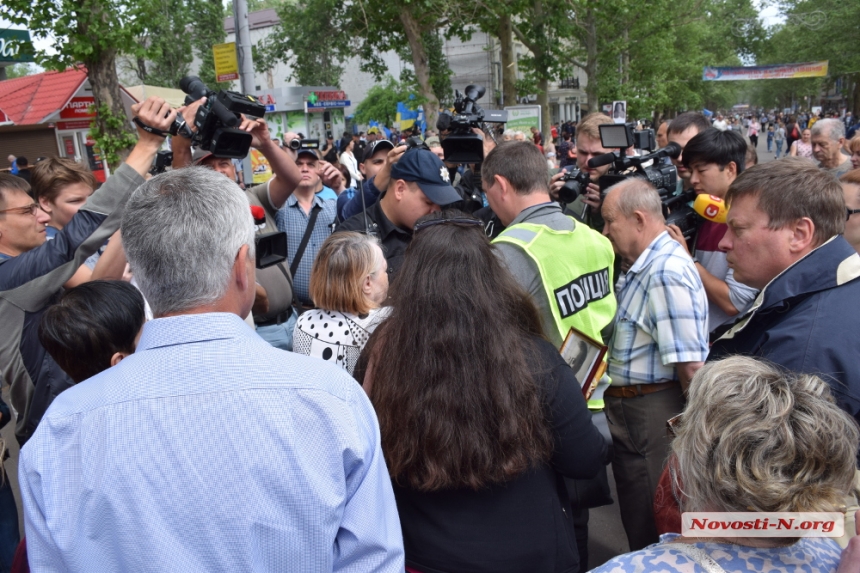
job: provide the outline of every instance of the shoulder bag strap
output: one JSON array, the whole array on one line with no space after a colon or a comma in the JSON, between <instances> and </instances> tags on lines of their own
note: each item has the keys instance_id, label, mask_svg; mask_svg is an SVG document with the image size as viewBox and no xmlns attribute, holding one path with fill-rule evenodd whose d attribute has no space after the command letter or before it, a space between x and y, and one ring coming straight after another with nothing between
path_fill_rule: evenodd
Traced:
<instances>
[{"instance_id":1,"label":"shoulder bag strap","mask_svg":"<svg viewBox=\"0 0 860 573\"><path fill-rule=\"evenodd\" d=\"M665 547L677 549L702 567L708 573L727 573L714 559L703 550L690 544L684 543L669 543Z\"/></svg>"},{"instance_id":2,"label":"shoulder bag strap","mask_svg":"<svg viewBox=\"0 0 860 573\"><path fill-rule=\"evenodd\" d=\"M311 235L315 226L315 223L321 209L320 205L314 205L311 211L310 217L303 236L299 245L295 256L290 268L290 274L294 277L300 262L305 251Z\"/></svg>"}]
</instances>

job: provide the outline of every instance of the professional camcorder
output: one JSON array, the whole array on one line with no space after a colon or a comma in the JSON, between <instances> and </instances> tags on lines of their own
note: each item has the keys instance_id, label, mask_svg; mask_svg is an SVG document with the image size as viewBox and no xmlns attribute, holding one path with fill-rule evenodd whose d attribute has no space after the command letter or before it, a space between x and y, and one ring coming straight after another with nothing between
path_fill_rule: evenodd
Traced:
<instances>
[{"instance_id":1,"label":"professional camcorder","mask_svg":"<svg viewBox=\"0 0 860 573\"><path fill-rule=\"evenodd\" d=\"M631 146L646 151L652 151L656 146L653 130L634 131L633 124L605 124L599 126L602 146L606 148L617 148L619 152L612 152L588 160L588 166L592 168L612 164L614 173L602 176L599 180L601 191L630 177L641 177L647 179L657 189L661 199L666 225L673 224L678 226L686 238L690 238L695 232L701 220L688 204L695 196L694 192L677 193L677 170L673 165L662 163L661 159L666 157L677 158L682 148L674 142L665 147L641 156L627 156L625 150ZM653 165L642 166L651 160Z\"/></svg>"},{"instance_id":2,"label":"professional camcorder","mask_svg":"<svg viewBox=\"0 0 860 573\"><path fill-rule=\"evenodd\" d=\"M472 128L485 129L484 123L506 123L508 118L506 110L484 110L475 102L484 95L486 89L482 86L470 84L465 89L465 95L455 89L454 113L444 109L439 115L437 122L437 128L440 132L445 131L451 132L441 141L446 162L467 164L483 162L483 142L480 136L472 132Z\"/></svg>"},{"instance_id":3,"label":"professional camcorder","mask_svg":"<svg viewBox=\"0 0 860 573\"><path fill-rule=\"evenodd\" d=\"M265 107L252 96L224 90L213 92L197 76L185 76L180 82L180 87L187 95L185 100L186 106L206 95L207 102L199 108L194 121L197 131L192 138L192 145L211 152L218 157L243 158L248 154L252 140L251 134L238 128L242 120L241 114L258 119L265 115Z\"/></svg>"}]
</instances>

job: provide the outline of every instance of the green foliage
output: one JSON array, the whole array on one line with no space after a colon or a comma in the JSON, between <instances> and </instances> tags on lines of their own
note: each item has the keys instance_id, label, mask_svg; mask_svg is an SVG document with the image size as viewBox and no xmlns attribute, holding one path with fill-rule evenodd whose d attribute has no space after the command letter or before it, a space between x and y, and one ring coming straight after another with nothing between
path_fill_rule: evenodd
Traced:
<instances>
[{"instance_id":1,"label":"green foliage","mask_svg":"<svg viewBox=\"0 0 860 573\"><path fill-rule=\"evenodd\" d=\"M258 11L266 9L276 9L283 3L279 0L248 0L247 5L249 13Z\"/></svg>"},{"instance_id":2,"label":"green foliage","mask_svg":"<svg viewBox=\"0 0 860 573\"><path fill-rule=\"evenodd\" d=\"M4 0L0 5L0 15L14 24L26 26L34 39L52 39L55 53L37 52L36 61L45 68L60 70L81 62L94 62L107 53L140 54L145 49L137 43L137 38L142 33L144 24L139 16L136 0L78 0L74 2L55 2L51 0Z\"/></svg>"},{"instance_id":3,"label":"green foliage","mask_svg":"<svg viewBox=\"0 0 860 573\"><path fill-rule=\"evenodd\" d=\"M357 107L355 111L355 123L366 124L373 119L387 126L393 126L396 119L397 103L402 102L413 110L425 102L423 98L417 95L416 85L397 81L392 76L387 76L383 83L373 86L369 91L366 97Z\"/></svg>"},{"instance_id":4,"label":"green foliage","mask_svg":"<svg viewBox=\"0 0 860 573\"><path fill-rule=\"evenodd\" d=\"M223 19L225 15L224 7L220 0L188 0L189 13L193 16L193 31L191 43L201 61L198 76L211 90L226 89L232 84L228 82L220 83L216 82L216 78L214 64L213 45L224 43L226 36L223 25Z\"/></svg>"},{"instance_id":5,"label":"green foliage","mask_svg":"<svg viewBox=\"0 0 860 573\"><path fill-rule=\"evenodd\" d=\"M122 152L132 147L137 141L137 137L125 129L127 121L125 114L119 115L114 114L106 104L103 104L96 109L100 122L92 121L89 133L102 151L103 157L112 168L116 168L123 159Z\"/></svg>"},{"instance_id":6,"label":"green foliage","mask_svg":"<svg viewBox=\"0 0 860 573\"><path fill-rule=\"evenodd\" d=\"M193 57L191 28L195 23L194 19L196 15L187 0L149 0L138 4L137 8L145 24L143 33L138 40L140 44L146 47L146 52L131 60L131 68L141 83L158 86L177 88L180 79L188 74Z\"/></svg>"},{"instance_id":7,"label":"green foliage","mask_svg":"<svg viewBox=\"0 0 860 573\"><path fill-rule=\"evenodd\" d=\"M6 67L6 75L7 79L19 78L37 73L36 68L31 64L25 62Z\"/></svg>"},{"instance_id":8,"label":"green foliage","mask_svg":"<svg viewBox=\"0 0 860 573\"><path fill-rule=\"evenodd\" d=\"M344 1L340 0L312 0L302 4L283 3L276 7L280 22L266 40L256 47L254 54L255 69L261 73L272 68L281 61L289 63L292 69L289 79L301 85L314 86L339 86L344 67L338 63L348 54L349 35L342 32L346 18Z\"/></svg>"},{"instance_id":9,"label":"green foliage","mask_svg":"<svg viewBox=\"0 0 860 573\"><path fill-rule=\"evenodd\" d=\"M850 106L856 114L860 111L860 52L857 48L860 44L860 3L831 0L785 0L780 4L786 15L786 22L769 30L770 35L757 52L757 61L762 64L794 63L829 60L829 76L825 78L811 78L751 81L746 91L753 102L766 107L786 108L796 103L802 108L809 108L818 103L818 95L822 88L833 86L837 78L845 77L850 81L842 83L843 93L849 97ZM855 85L853 94L847 92L846 88L851 82Z\"/></svg>"}]
</instances>

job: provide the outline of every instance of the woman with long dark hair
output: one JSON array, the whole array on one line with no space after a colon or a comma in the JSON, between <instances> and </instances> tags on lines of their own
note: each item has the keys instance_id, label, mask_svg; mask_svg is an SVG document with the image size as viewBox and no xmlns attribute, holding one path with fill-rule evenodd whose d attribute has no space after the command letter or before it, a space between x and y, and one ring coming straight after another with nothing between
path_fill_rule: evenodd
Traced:
<instances>
[{"instance_id":1,"label":"woman with long dark hair","mask_svg":"<svg viewBox=\"0 0 860 573\"><path fill-rule=\"evenodd\" d=\"M536 307L499 260L479 221L458 212L444 211L419 219L402 267L394 281L391 316L378 327L365 349L366 372L357 371L376 409L381 431L382 447L394 487L404 537L407 570L421 572L577 571L579 560L564 477L590 478L597 474L606 454L607 444L592 423L578 382L553 345L544 339Z\"/></svg>"}]
</instances>

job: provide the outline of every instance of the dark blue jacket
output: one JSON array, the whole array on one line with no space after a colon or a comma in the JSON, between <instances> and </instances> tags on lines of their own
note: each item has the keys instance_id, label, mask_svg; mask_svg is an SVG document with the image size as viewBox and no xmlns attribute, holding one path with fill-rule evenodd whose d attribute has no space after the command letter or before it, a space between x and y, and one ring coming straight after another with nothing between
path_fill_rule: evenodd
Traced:
<instances>
[{"instance_id":1,"label":"dark blue jacket","mask_svg":"<svg viewBox=\"0 0 860 573\"><path fill-rule=\"evenodd\" d=\"M838 405L860 422L860 256L840 234L809 254L771 281L760 294L750 311L730 330L712 346L708 362L736 354L762 357L791 370L818 375L829 383Z\"/></svg>"}]
</instances>

